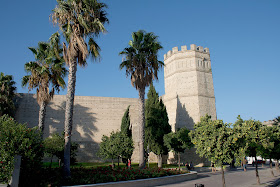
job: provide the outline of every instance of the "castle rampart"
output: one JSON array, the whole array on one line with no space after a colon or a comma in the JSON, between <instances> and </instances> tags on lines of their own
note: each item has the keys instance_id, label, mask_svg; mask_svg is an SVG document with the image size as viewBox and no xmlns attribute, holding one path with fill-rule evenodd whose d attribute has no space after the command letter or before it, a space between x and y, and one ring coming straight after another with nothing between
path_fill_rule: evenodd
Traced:
<instances>
[{"instance_id":1,"label":"castle rampart","mask_svg":"<svg viewBox=\"0 0 280 187\"><path fill-rule=\"evenodd\" d=\"M193 130L193 124L199 121L201 116L208 114L212 116L212 119L216 119L216 112L214 91L211 67L211 63L209 49L191 44L189 51L186 46L182 46L180 52L176 46L164 56L165 65L164 70L165 94L162 98L166 106L171 127L173 131L181 127L186 127ZM139 137L138 122L138 99L130 98L99 97L85 96L75 96L74 109L72 140L79 143L80 147L77 157L79 162L93 162L102 161L96 155L103 135L110 135L110 132L120 130L121 120L126 109L130 104L130 112L132 127L132 131L135 150L132 158L133 162L138 162L139 158L138 137ZM55 132L61 133L64 129L64 123L65 105L66 97L63 95L55 95L53 99L47 107L45 126L45 138ZM27 123L29 127L38 126L38 116L39 108L34 94L19 94L17 98L16 105L17 109L15 119L21 123ZM198 156L194 156L194 151L188 151L188 161L192 161L196 163L201 161ZM149 158L151 162L156 162L156 157Z\"/></svg>"},{"instance_id":2,"label":"castle rampart","mask_svg":"<svg viewBox=\"0 0 280 187\"><path fill-rule=\"evenodd\" d=\"M205 48L192 44L189 51L186 46L182 46L180 52L177 47L173 47L172 50L167 52L164 56L165 70L164 68L165 91L164 100L168 111L169 117L173 130L176 130L175 123L177 127L186 126L192 130L194 123L199 121L201 116L205 115L207 113L216 119L215 99L211 67L211 64L209 48ZM178 111L178 101L182 105L187 112L187 119L180 119L185 118L186 114L179 114L183 112Z\"/></svg>"}]
</instances>

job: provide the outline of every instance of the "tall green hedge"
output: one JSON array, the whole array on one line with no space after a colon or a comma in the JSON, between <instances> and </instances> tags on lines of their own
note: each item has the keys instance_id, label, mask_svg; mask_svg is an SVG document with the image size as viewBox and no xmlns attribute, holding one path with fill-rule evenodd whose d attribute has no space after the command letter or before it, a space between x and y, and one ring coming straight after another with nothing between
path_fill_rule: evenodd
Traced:
<instances>
[{"instance_id":1,"label":"tall green hedge","mask_svg":"<svg viewBox=\"0 0 280 187\"><path fill-rule=\"evenodd\" d=\"M37 128L27 128L26 124L22 124L18 123L12 118L7 115L3 115L5 116L0 117L0 175L0 183L7 183L10 179L13 169L13 161L15 155L21 155L22 157L21 161L20 182L20 186L24 186L29 184L31 180L33 181L38 179L38 174L42 165L43 151L43 145L41 137L39 132Z\"/></svg>"}]
</instances>

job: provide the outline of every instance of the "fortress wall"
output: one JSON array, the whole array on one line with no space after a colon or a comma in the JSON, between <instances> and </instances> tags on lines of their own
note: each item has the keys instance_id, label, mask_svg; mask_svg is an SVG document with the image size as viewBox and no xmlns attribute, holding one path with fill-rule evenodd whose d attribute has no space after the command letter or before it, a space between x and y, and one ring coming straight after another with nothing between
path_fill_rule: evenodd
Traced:
<instances>
[{"instance_id":1,"label":"fortress wall","mask_svg":"<svg viewBox=\"0 0 280 187\"><path fill-rule=\"evenodd\" d=\"M112 131L120 130L121 121L124 113L128 106L131 105L130 109L131 123L132 123L133 139L136 146L132 160L134 162L138 162L138 128L137 124L138 114L138 99L130 98L120 98L98 97L75 96L75 100L73 121L72 140L80 144L79 151L77 156L78 162L92 162L101 161L95 154L98 149L98 145L101 141L102 135L110 135L111 130ZM61 133L64 129L64 124L65 104L66 96L60 95L55 95L53 99L47 107L44 137L48 137L51 133L57 132ZM27 123L30 128L38 125L38 117L39 107L36 101L36 96L32 94L19 94L17 98L17 110L15 118L21 123Z\"/></svg>"},{"instance_id":2,"label":"fortress wall","mask_svg":"<svg viewBox=\"0 0 280 187\"><path fill-rule=\"evenodd\" d=\"M164 61L165 65L164 70L165 94L162 98L167 110L169 122L174 132L177 128L186 127L193 130L193 124L199 122L201 116L208 114L212 116L212 119L216 119L216 112L213 82L209 49L192 44L188 50L186 46L182 46L180 52L176 46L164 56ZM120 129L121 120L128 105L131 105L130 110L133 137L135 149L132 158L133 162L139 162L139 147L138 143L139 131L137 122L138 120L138 99L122 98L94 97L76 96L75 100L73 128L73 132L72 140L78 142L80 145L78 156L78 161L83 162L91 162L102 161L94 154L97 152L99 144L103 135L110 135L111 131ZM56 95L47 108L45 134L45 138L54 132L63 132L64 128L64 124L65 102L66 96ZM17 100L17 109L16 118L19 122L23 123L27 122L29 127L37 126L39 106L36 102L35 96L31 94L19 94ZM192 149L182 156L182 162L191 161L195 163L204 162L207 160L199 158ZM150 154L149 158L151 162L155 162L156 158L154 154ZM176 158L169 153L169 162Z\"/></svg>"},{"instance_id":3,"label":"fortress wall","mask_svg":"<svg viewBox=\"0 0 280 187\"><path fill-rule=\"evenodd\" d=\"M195 123L199 122L201 117L207 114L211 115L212 119L216 119L216 114L214 90L209 49L192 44L188 50L186 46L182 46L179 52L178 47L174 47L164 55L165 71L164 69L165 92L163 99L168 113L169 121L173 131L179 128L186 127L191 130L192 130ZM207 164L207 160L200 158L195 153L193 148L192 150L188 151L181 155L182 162L191 161L196 164L202 162ZM176 162L177 156L171 153L170 152L168 161L172 163Z\"/></svg>"}]
</instances>

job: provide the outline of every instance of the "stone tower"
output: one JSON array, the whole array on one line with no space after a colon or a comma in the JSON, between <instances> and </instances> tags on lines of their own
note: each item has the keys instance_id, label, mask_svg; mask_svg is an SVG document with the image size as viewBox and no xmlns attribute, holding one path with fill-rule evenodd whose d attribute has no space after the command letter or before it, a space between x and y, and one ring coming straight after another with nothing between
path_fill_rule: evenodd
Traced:
<instances>
[{"instance_id":1,"label":"stone tower","mask_svg":"<svg viewBox=\"0 0 280 187\"><path fill-rule=\"evenodd\" d=\"M164 56L164 61L165 65L164 69L165 93L163 99L167 109L170 124L173 131L181 127L186 127L189 129L193 129L193 125L199 121L201 117L207 114L212 116L212 119L216 119L216 112L214 91L212 73L209 49L194 45L193 43L188 51L187 46L182 46L180 52L177 47L172 48L172 51L168 51Z\"/></svg>"}]
</instances>

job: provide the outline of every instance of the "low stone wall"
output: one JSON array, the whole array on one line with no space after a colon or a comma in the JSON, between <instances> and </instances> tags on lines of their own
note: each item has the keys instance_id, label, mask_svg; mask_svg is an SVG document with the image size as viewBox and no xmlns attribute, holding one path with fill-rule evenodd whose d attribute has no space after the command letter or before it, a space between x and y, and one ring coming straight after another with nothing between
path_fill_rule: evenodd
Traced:
<instances>
[{"instance_id":1,"label":"low stone wall","mask_svg":"<svg viewBox=\"0 0 280 187\"><path fill-rule=\"evenodd\" d=\"M132 187L130 186L137 187L151 187L160 185L177 183L189 180L196 179L197 177L197 172L193 171L190 172L192 173L183 174L179 175L175 175L163 177L154 178L146 179L135 180L119 182L102 183L98 184L80 185L76 185L76 187L96 187L100 186L113 187Z\"/></svg>"}]
</instances>

